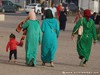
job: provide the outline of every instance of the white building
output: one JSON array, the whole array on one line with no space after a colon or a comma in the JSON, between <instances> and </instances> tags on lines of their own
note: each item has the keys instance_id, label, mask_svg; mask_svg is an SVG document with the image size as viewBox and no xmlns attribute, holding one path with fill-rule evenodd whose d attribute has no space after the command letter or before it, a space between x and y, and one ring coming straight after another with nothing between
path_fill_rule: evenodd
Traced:
<instances>
[{"instance_id":1,"label":"white building","mask_svg":"<svg viewBox=\"0 0 100 75\"><path fill-rule=\"evenodd\" d=\"M79 8L85 9L89 9L93 12L99 12L100 10L100 0L79 0Z\"/></svg>"}]
</instances>

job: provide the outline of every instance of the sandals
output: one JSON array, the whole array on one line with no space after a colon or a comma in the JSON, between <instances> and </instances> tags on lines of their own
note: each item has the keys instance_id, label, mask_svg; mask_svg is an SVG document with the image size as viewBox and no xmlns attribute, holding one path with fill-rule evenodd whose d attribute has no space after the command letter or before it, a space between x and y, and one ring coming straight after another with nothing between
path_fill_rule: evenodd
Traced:
<instances>
[{"instance_id":1,"label":"sandals","mask_svg":"<svg viewBox=\"0 0 100 75\"><path fill-rule=\"evenodd\" d=\"M85 62L85 58L83 58L80 62L80 66L85 67L88 65L85 63L83 62Z\"/></svg>"},{"instance_id":2,"label":"sandals","mask_svg":"<svg viewBox=\"0 0 100 75\"><path fill-rule=\"evenodd\" d=\"M45 66L45 62L42 62L42 66Z\"/></svg>"},{"instance_id":3,"label":"sandals","mask_svg":"<svg viewBox=\"0 0 100 75\"><path fill-rule=\"evenodd\" d=\"M50 62L51 65L49 66L54 67L54 63L52 62Z\"/></svg>"}]
</instances>

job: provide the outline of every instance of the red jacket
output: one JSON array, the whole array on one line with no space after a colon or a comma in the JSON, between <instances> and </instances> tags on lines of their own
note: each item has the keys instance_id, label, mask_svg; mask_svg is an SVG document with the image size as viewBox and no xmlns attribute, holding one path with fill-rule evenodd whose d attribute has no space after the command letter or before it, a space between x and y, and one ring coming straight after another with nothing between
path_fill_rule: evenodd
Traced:
<instances>
[{"instance_id":1,"label":"red jacket","mask_svg":"<svg viewBox=\"0 0 100 75\"><path fill-rule=\"evenodd\" d=\"M17 45L18 47L20 43L18 42L13 38L11 38L8 43L6 47L6 50L7 52L10 47L10 51L13 50L17 49Z\"/></svg>"}]
</instances>

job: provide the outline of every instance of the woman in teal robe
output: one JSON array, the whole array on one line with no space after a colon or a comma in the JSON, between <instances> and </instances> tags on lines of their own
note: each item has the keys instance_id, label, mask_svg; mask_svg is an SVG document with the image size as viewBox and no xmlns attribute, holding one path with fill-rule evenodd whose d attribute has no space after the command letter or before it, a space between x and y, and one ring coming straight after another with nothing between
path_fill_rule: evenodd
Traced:
<instances>
[{"instance_id":1,"label":"woman in teal robe","mask_svg":"<svg viewBox=\"0 0 100 75\"><path fill-rule=\"evenodd\" d=\"M90 52L91 52L92 40L94 40L94 44L95 44L97 39L96 32L96 28L93 20L89 18L91 14L90 11L91 10L86 9L84 12L84 17L79 20L76 24L73 29L72 36L72 40L73 38L75 33L80 26L81 24L83 27L83 34L82 35L78 35L77 42L77 51L79 55L79 57L81 60L80 64L81 66L85 66L87 61L89 60Z\"/></svg>"},{"instance_id":2,"label":"woman in teal robe","mask_svg":"<svg viewBox=\"0 0 100 75\"><path fill-rule=\"evenodd\" d=\"M93 39L95 44L97 39L96 32L96 30L95 25L93 20L89 18L91 14L90 11L91 10L86 9L84 12L84 17L79 20L76 24L73 29L72 36L72 40L74 36L76 31L77 31L81 24L83 27L83 34L82 35L78 35L77 44L77 51L79 55L79 57L81 60L80 64L81 66L85 66L87 61L89 60L90 53L91 51L92 41Z\"/></svg>"},{"instance_id":3,"label":"woman in teal robe","mask_svg":"<svg viewBox=\"0 0 100 75\"><path fill-rule=\"evenodd\" d=\"M44 63L51 63L52 68L54 65L53 63L54 59L58 44L58 39L57 38L59 34L59 26L57 21L54 17L53 19L52 11L49 9L47 9L45 15L46 18L43 20L42 27L41 27L43 34L42 40L41 53L41 59L43 63L41 64L44 65L46 64Z\"/></svg>"},{"instance_id":4,"label":"woman in teal robe","mask_svg":"<svg viewBox=\"0 0 100 75\"><path fill-rule=\"evenodd\" d=\"M36 64L36 58L38 51L38 46L40 42L41 44L42 37L41 39L42 35L41 29L39 23L36 19L36 14L35 16L34 10L31 10L29 13L29 20L26 21L22 26L22 28L27 30L26 33L26 42L25 46L26 54L26 64L30 66L35 66Z\"/></svg>"}]
</instances>

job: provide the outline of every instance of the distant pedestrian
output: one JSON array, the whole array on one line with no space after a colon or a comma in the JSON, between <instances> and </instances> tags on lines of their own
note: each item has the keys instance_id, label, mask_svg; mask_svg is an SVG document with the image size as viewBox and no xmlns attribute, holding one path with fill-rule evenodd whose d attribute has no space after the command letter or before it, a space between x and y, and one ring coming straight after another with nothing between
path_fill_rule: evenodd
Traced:
<instances>
[{"instance_id":1,"label":"distant pedestrian","mask_svg":"<svg viewBox=\"0 0 100 75\"><path fill-rule=\"evenodd\" d=\"M95 12L89 17L95 22L97 13Z\"/></svg>"},{"instance_id":2,"label":"distant pedestrian","mask_svg":"<svg viewBox=\"0 0 100 75\"><path fill-rule=\"evenodd\" d=\"M43 6L41 9L41 20L44 20L45 16L44 13L45 15L45 8Z\"/></svg>"},{"instance_id":3,"label":"distant pedestrian","mask_svg":"<svg viewBox=\"0 0 100 75\"><path fill-rule=\"evenodd\" d=\"M60 24L60 30L61 30L65 31L67 18L67 14L64 8L65 7L62 7L62 11L61 9L59 20Z\"/></svg>"},{"instance_id":4,"label":"distant pedestrian","mask_svg":"<svg viewBox=\"0 0 100 75\"><path fill-rule=\"evenodd\" d=\"M95 22L96 28L97 30L97 34L100 34L100 12L99 12L96 17Z\"/></svg>"},{"instance_id":5,"label":"distant pedestrian","mask_svg":"<svg viewBox=\"0 0 100 75\"><path fill-rule=\"evenodd\" d=\"M95 22L95 24L100 25L100 12L99 12L96 17Z\"/></svg>"},{"instance_id":6,"label":"distant pedestrian","mask_svg":"<svg viewBox=\"0 0 100 75\"><path fill-rule=\"evenodd\" d=\"M67 12L69 12L69 8L67 3L66 7L65 7Z\"/></svg>"},{"instance_id":7,"label":"distant pedestrian","mask_svg":"<svg viewBox=\"0 0 100 75\"><path fill-rule=\"evenodd\" d=\"M51 7L50 8L52 12L54 18L55 16L56 18L57 10L55 7L55 4L52 3Z\"/></svg>"},{"instance_id":8,"label":"distant pedestrian","mask_svg":"<svg viewBox=\"0 0 100 75\"><path fill-rule=\"evenodd\" d=\"M58 20L60 16L60 12L62 8L62 3L60 3L57 8Z\"/></svg>"},{"instance_id":9,"label":"distant pedestrian","mask_svg":"<svg viewBox=\"0 0 100 75\"><path fill-rule=\"evenodd\" d=\"M54 18L51 10L49 9L47 9L46 12L45 17L46 17L43 21L41 29L42 29L43 35L42 41L41 52L41 56L42 64L44 67L45 63L50 63L52 68L54 65L54 63L53 63L56 51L57 50L58 42L57 38L59 34L59 28L58 21Z\"/></svg>"},{"instance_id":10,"label":"distant pedestrian","mask_svg":"<svg viewBox=\"0 0 100 75\"><path fill-rule=\"evenodd\" d=\"M81 60L80 65L82 66L86 66L86 64L89 59L89 58L91 51L92 41L93 39L93 43L96 44L97 37L96 32L96 28L93 20L91 18L90 20L91 13L89 9L85 9L87 10L84 10L84 16L81 20L80 18L79 21L78 21L73 29L72 35L72 39L74 39L74 36L80 26L83 26L83 33L80 35L78 35L77 42L77 50L79 57Z\"/></svg>"},{"instance_id":11,"label":"distant pedestrian","mask_svg":"<svg viewBox=\"0 0 100 75\"><path fill-rule=\"evenodd\" d=\"M7 53L9 48L10 49L9 58L9 62L12 62L12 56L14 53L14 63L16 63L17 57L17 46L20 46L22 42L21 41L19 42L16 41L16 37L12 32L9 37L10 39L8 43L7 42L6 51Z\"/></svg>"}]
</instances>

